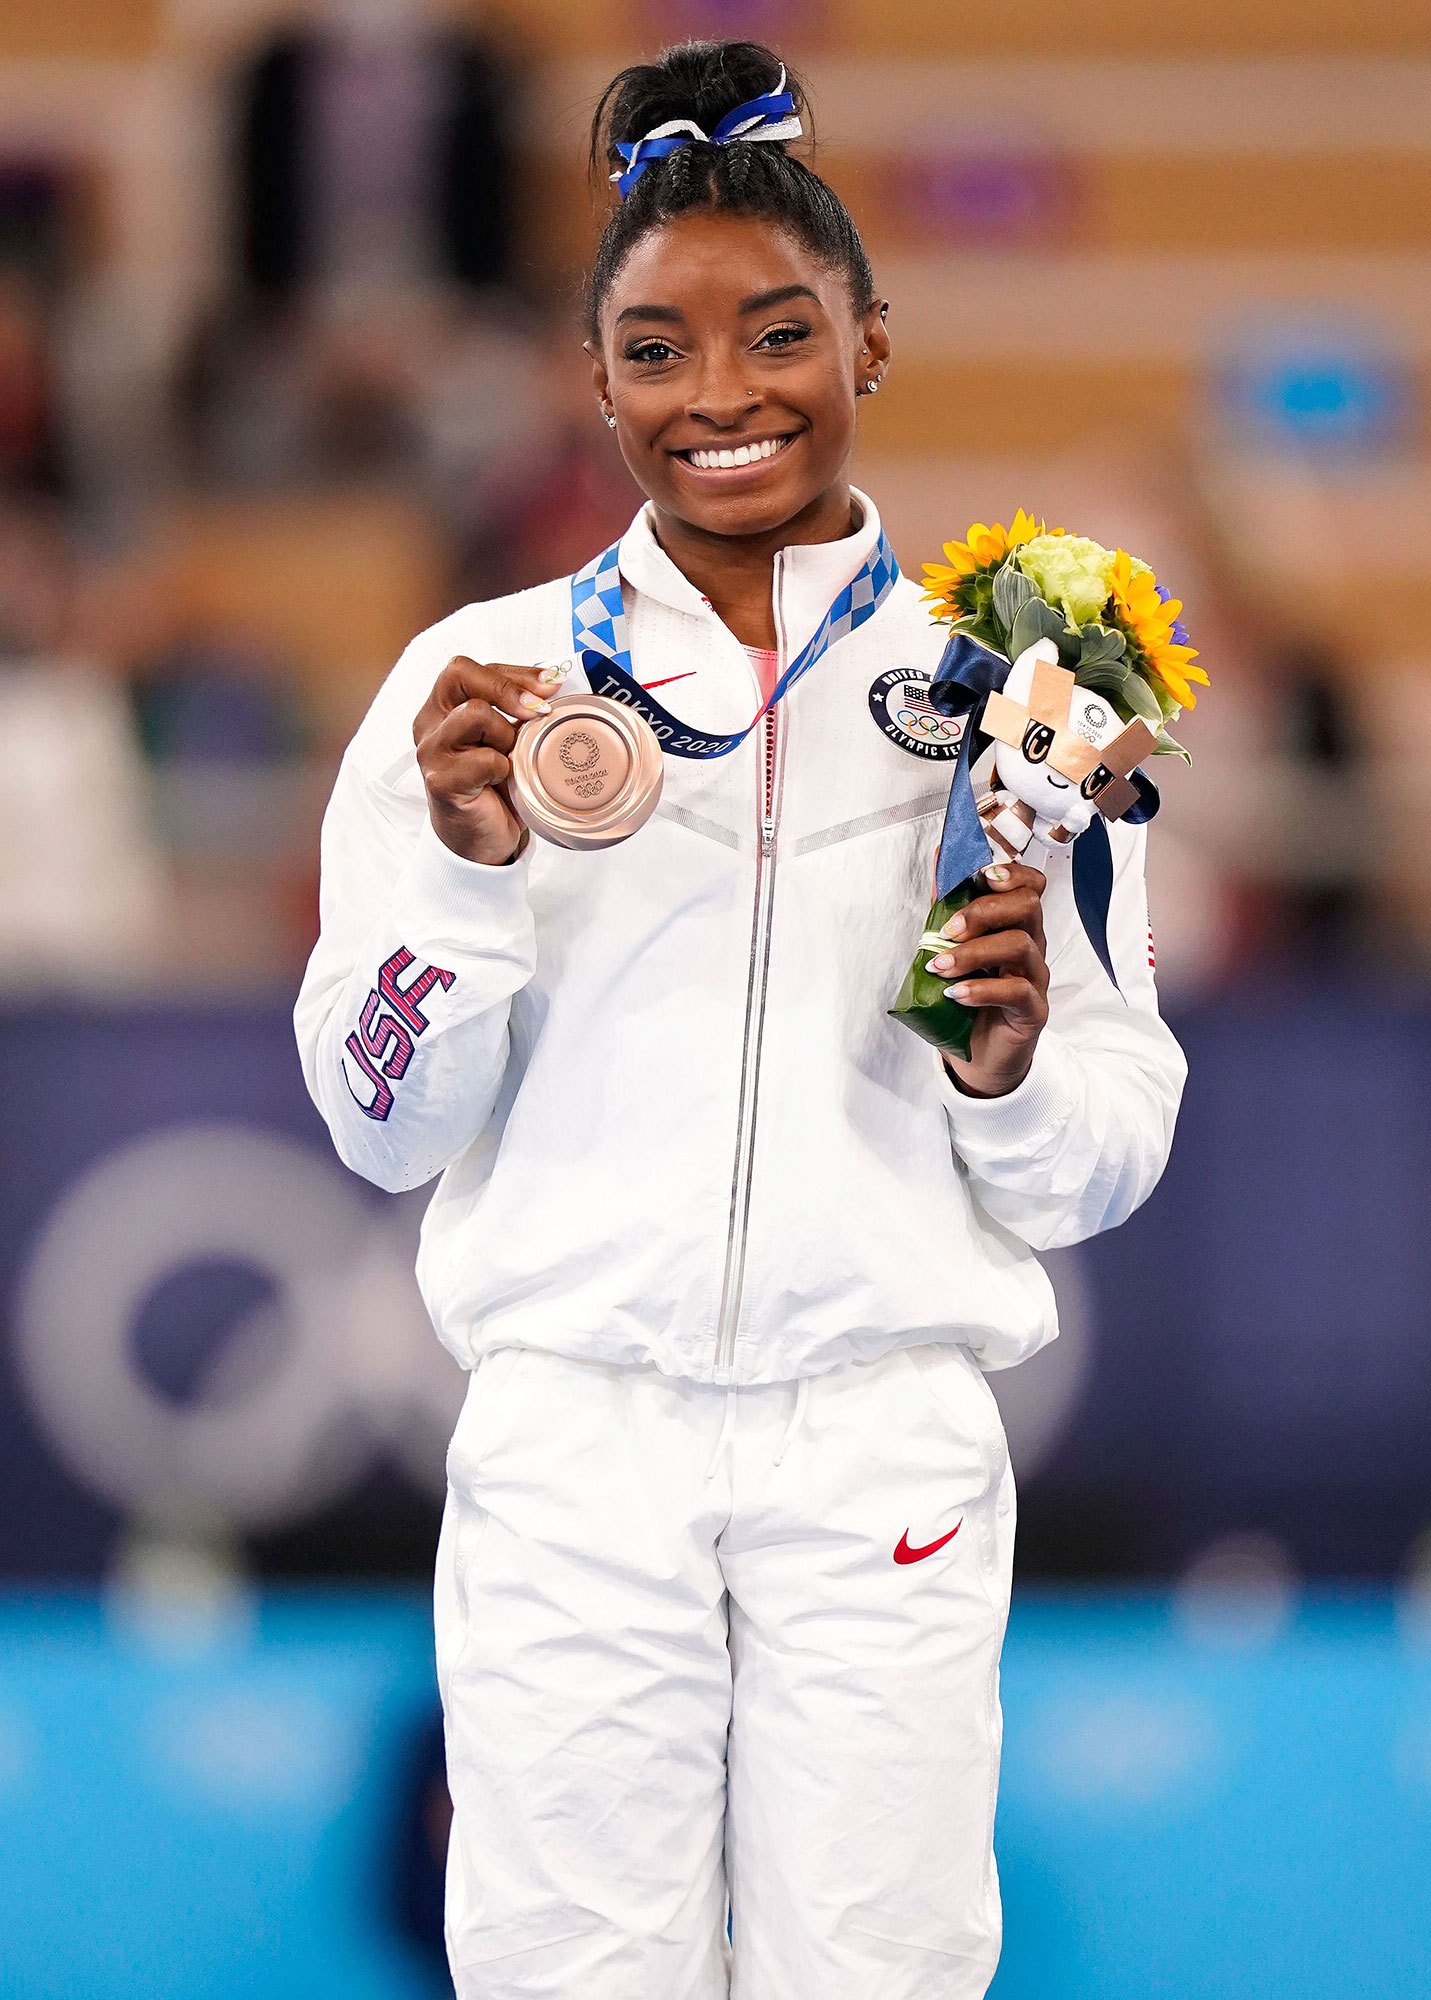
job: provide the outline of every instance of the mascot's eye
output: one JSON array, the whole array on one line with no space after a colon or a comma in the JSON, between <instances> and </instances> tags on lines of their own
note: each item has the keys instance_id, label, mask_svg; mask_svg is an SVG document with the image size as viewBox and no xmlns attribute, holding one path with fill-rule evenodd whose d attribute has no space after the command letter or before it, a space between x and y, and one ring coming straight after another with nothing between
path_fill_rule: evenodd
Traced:
<instances>
[{"instance_id":1,"label":"mascot's eye","mask_svg":"<svg viewBox=\"0 0 1431 2000\"><path fill-rule=\"evenodd\" d=\"M1105 765L1099 764L1085 777L1080 786L1081 796L1086 800L1093 800L1111 783L1113 774Z\"/></svg>"},{"instance_id":2,"label":"mascot's eye","mask_svg":"<svg viewBox=\"0 0 1431 2000\"><path fill-rule=\"evenodd\" d=\"M1022 753L1030 763L1041 763L1047 760L1054 738L1054 730L1048 725L1032 720L1026 729L1022 744Z\"/></svg>"}]
</instances>

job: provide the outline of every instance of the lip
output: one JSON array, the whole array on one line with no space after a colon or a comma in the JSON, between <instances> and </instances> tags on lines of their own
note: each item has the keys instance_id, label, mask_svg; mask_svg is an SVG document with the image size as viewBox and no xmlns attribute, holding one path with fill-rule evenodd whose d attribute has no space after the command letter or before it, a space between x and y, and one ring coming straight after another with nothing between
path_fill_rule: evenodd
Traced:
<instances>
[{"instance_id":1,"label":"lip","mask_svg":"<svg viewBox=\"0 0 1431 2000\"><path fill-rule=\"evenodd\" d=\"M739 483L742 479L758 478L782 460L789 449L803 433L798 431L787 433L761 433L713 444L704 443L669 450L669 456L689 476L704 483ZM784 447L769 457L755 459L744 465L703 468L695 466L684 453L695 450L733 450L772 441L782 442Z\"/></svg>"}]
</instances>

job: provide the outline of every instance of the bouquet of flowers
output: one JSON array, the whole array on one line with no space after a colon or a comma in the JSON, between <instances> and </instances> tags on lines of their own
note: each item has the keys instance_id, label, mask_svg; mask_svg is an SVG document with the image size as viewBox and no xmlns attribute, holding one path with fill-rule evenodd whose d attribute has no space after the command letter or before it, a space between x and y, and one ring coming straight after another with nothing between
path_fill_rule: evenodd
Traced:
<instances>
[{"instance_id":1,"label":"bouquet of flowers","mask_svg":"<svg viewBox=\"0 0 1431 2000\"><path fill-rule=\"evenodd\" d=\"M974 1012L945 997L943 979L927 972L928 959L946 946L941 926L979 891L978 869L990 849L1018 858L1031 847L1057 850L1097 826L1106 864L1106 818L1151 818L1158 795L1136 766L1153 754L1191 759L1169 730L1208 680L1180 618L1182 603L1159 585L1150 566L1125 551L1037 523L1020 508L1011 526L973 524L964 541L945 544L946 563L924 565L926 598L952 634L929 694L935 708L967 717L936 874L936 898L913 962L891 1012L926 1039L967 1059ZM1075 892L1085 919L1111 869L1092 854L1079 884L1080 849L1074 848ZM989 739L996 743L995 789L975 806L970 785L970 765ZM1093 937L1095 949L1112 977L1105 938Z\"/></svg>"}]
</instances>

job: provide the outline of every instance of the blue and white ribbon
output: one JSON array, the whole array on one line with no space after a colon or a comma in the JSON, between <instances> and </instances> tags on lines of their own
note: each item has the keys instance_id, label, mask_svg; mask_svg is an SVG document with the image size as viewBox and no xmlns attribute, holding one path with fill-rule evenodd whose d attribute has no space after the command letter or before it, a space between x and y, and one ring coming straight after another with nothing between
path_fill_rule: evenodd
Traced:
<instances>
[{"instance_id":1,"label":"blue and white ribbon","mask_svg":"<svg viewBox=\"0 0 1431 2000\"><path fill-rule=\"evenodd\" d=\"M928 690L930 705L943 715L968 717L957 758L936 865L935 894L939 901L989 863L992 854L973 794L972 767L991 741L979 727L987 694L1002 688L1011 666L1005 658L960 633L952 634ZM1096 811L1090 824L1072 843L1071 871L1075 905L1094 951L1115 988L1119 986L1106 935L1113 883L1113 862L1106 820ZM1144 824L1156 814L1160 802L1156 788L1140 769L1129 775L1140 798L1125 816L1131 824Z\"/></svg>"},{"instance_id":2,"label":"blue and white ribbon","mask_svg":"<svg viewBox=\"0 0 1431 2000\"><path fill-rule=\"evenodd\" d=\"M694 120L677 119L666 122L635 142L618 142L615 150L626 163L624 170L610 175L624 201L647 167L694 142L722 145L738 142L778 142L802 136L803 127L790 92L785 89L786 73L782 64L777 90L744 103L725 115L708 135Z\"/></svg>"},{"instance_id":3,"label":"blue and white ribbon","mask_svg":"<svg viewBox=\"0 0 1431 2000\"><path fill-rule=\"evenodd\" d=\"M894 552L882 530L877 543L853 579L838 594L812 637L779 678L770 696L746 728L728 733L697 732L681 722L636 681L633 674L618 561L619 543L612 545L572 578L572 644L586 671L593 693L624 701L651 726L666 753L693 759L717 758L731 753L831 646L861 626L879 607L900 576Z\"/></svg>"}]
</instances>

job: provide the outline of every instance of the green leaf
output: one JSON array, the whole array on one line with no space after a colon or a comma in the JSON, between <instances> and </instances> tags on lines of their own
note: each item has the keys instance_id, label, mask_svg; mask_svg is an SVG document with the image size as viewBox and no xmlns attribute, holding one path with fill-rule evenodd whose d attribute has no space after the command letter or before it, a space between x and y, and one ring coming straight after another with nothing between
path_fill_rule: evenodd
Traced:
<instances>
[{"instance_id":1,"label":"green leaf","mask_svg":"<svg viewBox=\"0 0 1431 2000\"><path fill-rule=\"evenodd\" d=\"M1130 676L1127 669L1117 662L1096 662L1089 667L1086 653L1078 668L1076 678L1079 685L1101 694L1117 704L1125 701L1124 691Z\"/></svg>"},{"instance_id":2,"label":"green leaf","mask_svg":"<svg viewBox=\"0 0 1431 2000\"><path fill-rule=\"evenodd\" d=\"M1079 635L1068 633L1061 614L1036 596L1020 607L1010 630L1009 655L1014 660L1028 647L1044 636L1059 642L1060 657L1064 657L1070 642L1076 648Z\"/></svg>"},{"instance_id":3,"label":"green leaf","mask_svg":"<svg viewBox=\"0 0 1431 2000\"><path fill-rule=\"evenodd\" d=\"M1094 622L1082 628L1082 648L1081 659L1084 666L1095 666L1107 661L1122 660L1126 650L1126 639L1122 633Z\"/></svg>"},{"instance_id":4,"label":"green leaf","mask_svg":"<svg viewBox=\"0 0 1431 2000\"><path fill-rule=\"evenodd\" d=\"M1153 726L1156 732L1161 728L1163 719L1161 707L1153 690L1142 676L1129 672L1126 677L1121 693L1123 699L1136 715Z\"/></svg>"},{"instance_id":5,"label":"green leaf","mask_svg":"<svg viewBox=\"0 0 1431 2000\"><path fill-rule=\"evenodd\" d=\"M1011 631L1017 615L1021 608L1037 596L1036 588L1030 579L1023 575L1010 558L1006 560L995 575L992 588L992 597L994 608L1004 628Z\"/></svg>"},{"instance_id":6,"label":"green leaf","mask_svg":"<svg viewBox=\"0 0 1431 2000\"><path fill-rule=\"evenodd\" d=\"M1155 755L1175 755L1181 758L1186 764L1191 765L1192 759L1190 754L1183 745L1176 741L1163 727L1156 732Z\"/></svg>"},{"instance_id":7,"label":"green leaf","mask_svg":"<svg viewBox=\"0 0 1431 2000\"><path fill-rule=\"evenodd\" d=\"M1152 679L1149 683L1158 702L1161 713L1165 721L1175 721L1182 713L1182 705L1160 679Z\"/></svg>"},{"instance_id":8,"label":"green leaf","mask_svg":"<svg viewBox=\"0 0 1431 2000\"><path fill-rule=\"evenodd\" d=\"M1060 664L1075 673L1080 660L1081 640L1076 630L1070 630L1065 626L1061 626L1058 631L1047 634L1057 642Z\"/></svg>"},{"instance_id":9,"label":"green leaf","mask_svg":"<svg viewBox=\"0 0 1431 2000\"><path fill-rule=\"evenodd\" d=\"M978 612L965 613L948 627L951 632L965 634L1004 657L1006 644L1005 635L989 615Z\"/></svg>"}]
</instances>

